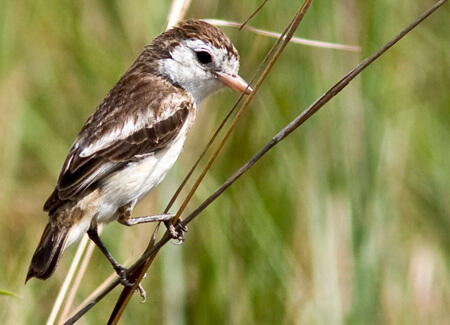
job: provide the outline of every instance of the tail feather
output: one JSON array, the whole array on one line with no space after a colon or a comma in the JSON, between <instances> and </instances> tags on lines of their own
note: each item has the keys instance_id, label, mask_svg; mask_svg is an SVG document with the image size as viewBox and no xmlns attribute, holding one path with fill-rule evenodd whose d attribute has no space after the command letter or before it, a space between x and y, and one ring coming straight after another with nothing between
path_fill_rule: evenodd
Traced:
<instances>
[{"instance_id":1,"label":"tail feather","mask_svg":"<svg viewBox=\"0 0 450 325\"><path fill-rule=\"evenodd\" d=\"M35 277L43 280L49 278L54 272L65 247L66 240L68 235L68 228L64 228L62 229L52 224L48 223L43 233L40 241L31 261L25 282L27 282L30 278Z\"/></svg>"}]
</instances>

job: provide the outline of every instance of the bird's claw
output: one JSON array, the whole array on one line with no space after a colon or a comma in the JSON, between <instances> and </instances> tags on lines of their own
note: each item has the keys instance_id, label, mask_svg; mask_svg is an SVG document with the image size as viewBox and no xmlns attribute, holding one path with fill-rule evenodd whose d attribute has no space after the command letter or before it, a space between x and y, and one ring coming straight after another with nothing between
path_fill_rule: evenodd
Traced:
<instances>
[{"instance_id":1,"label":"bird's claw","mask_svg":"<svg viewBox=\"0 0 450 325\"><path fill-rule=\"evenodd\" d=\"M129 282L127 278L127 274L128 270L124 267L119 265L118 264L115 268L117 275L118 273L119 278L119 282L123 285L127 287L130 287L134 285L134 283Z\"/></svg>"},{"instance_id":2,"label":"bird's claw","mask_svg":"<svg viewBox=\"0 0 450 325\"><path fill-rule=\"evenodd\" d=\"M182 221L180 218L175 226L173 225L171 220L168 220L165 224L167 228L172 239L175 239L179 241L175 244L179 245L183 243L185 239L184 237L184 233L188 231L187 227L181 223Z\"/></svg>"},{"instance_id":3,"label":"bird's claw","mask_svg":"<svg viewBox=\"0 0 450 325\"><path fill-rule=\"evenodd\" d=\"M136 282L129 282L127 278L127 274L128 270L124 267L120 265L116 267L116 273L117 273L119 277L119 281L123 286L128 287L133 287L135 283ZM142 299L142 303L145 303L146 299L146 292L140 283L139 283L136 289L139 293Z\"/></svg>"},{"instance_id":4,"label":"bird's claw","mask_svg":"<svg viewBox=\"0 0 450 325\"><path fill-rule=\"evenodd\" d=\"M146 292L140 283L139 284L136 290L138 291L142 299L141 303L145 303L146 301Z\"/></svg>"}]
</instances>

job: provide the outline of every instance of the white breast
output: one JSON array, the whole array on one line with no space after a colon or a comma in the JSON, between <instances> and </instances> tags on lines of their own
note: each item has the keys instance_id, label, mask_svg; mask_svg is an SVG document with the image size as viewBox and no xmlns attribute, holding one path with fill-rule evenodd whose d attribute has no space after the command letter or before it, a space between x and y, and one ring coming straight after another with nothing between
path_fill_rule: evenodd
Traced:
<instances>
[{"instance_id":1,"label":"white breast","mask_svg":"<svg viewBox=\"0 0 450 325\"><path fill-rule=\"evenodd\" d=\"M131 203L133 208L147 193L161 182L164 178L177 159L182 150L186 137L186 129L187 125L185 125L178 136L170 146L137 162L131 163L121 170L113 174L103 181L101 187L102 198L97 211L97 222L102 223L108 222L118 219L117 210L124 205Z\"/></svg>"}]
</instances>

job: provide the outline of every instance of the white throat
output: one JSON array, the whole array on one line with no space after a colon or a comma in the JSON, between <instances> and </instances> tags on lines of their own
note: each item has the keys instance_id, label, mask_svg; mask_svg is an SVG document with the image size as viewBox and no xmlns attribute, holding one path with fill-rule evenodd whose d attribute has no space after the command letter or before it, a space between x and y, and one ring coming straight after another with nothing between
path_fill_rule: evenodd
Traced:
<instances>
[{"instance_id":1,"label":"white throat","mask_svg":"<svg viewBox=\"0 0 450 325\"><path fill-rule=\"evenodd\" d=\"M199 69L194 69L189 66L178 64L180 63L170 59L166 59L162 61L162 69L167 77L174 83L180 85L184 89L192 96L197 107L203 99L224 85L213 76L210 78L201 78L204 76L196 70Z\"/></svg>"},{"instance_id":2,"label":"white throat","mask_svg":"<svg viewBox=\"0 0 450 325\"><path fill-rule=\"evenodd\" d=\"M185 40L171 52L171 58L161 60L160 67L160 73L165 76L174 83L179 85L184 89L191 94L197 107L204 98L224 86L212 72L211 67L206 67L199 63L197 58L195 52L203 49L211 53L214 65L218 66L225 71L237 74L239 67L239 62L236 60L230 60L225 49L213 47L201 40Z\"/></svg>"}]
</instances>

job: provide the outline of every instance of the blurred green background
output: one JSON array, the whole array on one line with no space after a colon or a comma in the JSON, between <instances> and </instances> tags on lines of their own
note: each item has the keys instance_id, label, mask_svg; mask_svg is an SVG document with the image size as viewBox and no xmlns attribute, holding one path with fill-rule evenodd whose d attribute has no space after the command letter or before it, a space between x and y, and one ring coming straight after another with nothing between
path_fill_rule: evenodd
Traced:
<instances>
[{"instance_id":1,"label":"blurred green background","mask_svg":"<svg viewBox=\"0 0 450 325\"><path fill-rule=\"evenodd\" d=\"M133 297L120 323L125 324L450 324L450 45L448 31L450 12L448 3L361 75L326 107L267 155L192 223L183 246L168 245L161 251L143 283L148 293L148 302L142 305L138 296ZM23 286L28 265L47 220L41 208L53 187L68 149L87 118L148 42L165 29L170 1L84 1L0 0L0 260L0 290L14 293L18 296L0 296L0 323L5 324L38 324L45 323L76 249L68 248L54 276L45 282L34 280ZM361 54L289 44L190 205L189 213L277 132L358 63L389 40L428 7L434 1L323 1L314 1L295 36L362 46ZM181 157L164 182L135 211L135 215L161 213L175 189L237 96L227 89L206 99ZM126 228L115 223L107 226L102 237L118 261L133 261L143 252L153 225ZM241 53L241 75L248 80L275 40L249 32L223 27ZM214 18L243 22L262 1L193 1L186 18ZM249 25L281 33L300 5L298 1L269 1ZM97 249L74 301L75 307L112 272L111 266ZM104 324L120 291L116 289L81 320L80 324Z\"/></svg>"}]
</instances>

